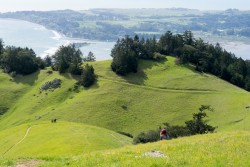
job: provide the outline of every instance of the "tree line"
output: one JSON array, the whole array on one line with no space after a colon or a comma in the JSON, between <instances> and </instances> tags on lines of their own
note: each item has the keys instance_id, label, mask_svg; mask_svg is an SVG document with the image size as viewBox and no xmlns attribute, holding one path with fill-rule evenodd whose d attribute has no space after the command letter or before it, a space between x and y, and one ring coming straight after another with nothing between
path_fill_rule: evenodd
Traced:
<instances>
[{"instance_id":1,"label":"tree line","mask_svg":"<svg viewBox=\"0 0 250 167\"><path fill-rule=\"evenodd\" d=\"M88 62L95 61L95 57L93 53L89 52L88 56L83 57L82 52L78 49L76 49L74 45L61 46L53 56L47 56L43 59L39 57L37 57L35 53L32 49L28 48L24 48L12 46L8 46L4 47L4 42L0 39L0 67L4 72L10 74L13 78L17 74L25 75L33 73L40 69L43 69L47 67L51 67L54 71L59 71L59 73L70 73L73 75L81 75L79 83L85 87L88 87L94 83L96 79L93 66L87 64L83 65L83 62Z\"/></svg>"},{"instance_id":2,"label":"tree line","mask_svg":"<svg viewBox=\"0 0 250 167\"><path fill-rule=\"evenodd\" d=\"M14 75L16 74L20 74L25 75L30 74L36 71L40 68L42 69L45 67L45 63L44 62L40 57L36 57L36 56L35 52L31 49L26 47L26 48L17 47L13 46L6 46L5 48L3 42L0 38L0 68L2 68L4 72Z\"/></svg>"},{"instance_id":3,"label":"tree line","mask_svg":"<svg viewBox=\"0 0 250 167\"><path fill-rule=\"evenodd\" d=\"M113 58L111 65L113 71L120 75L125 75L130 72L137 72L138 60L141 59L149 59L157 61L163 59L165 55L169 55L173 56L177 58L177 63L184 64L190 63L194 65L196 71L210 73L219 77L235 85L250 91L250 60L244 60L241 58L237 58L234 54L227 51L221 47L219 43L215 45L205 42L201 39L195 39L191 31L186 31L182 34L174 34L168 30L164 35L161 36L159 40L157 40L154 38L149 38L145 40L142 36L141 40L136 34L133 39L126 35L125 38L119 39L116 44L112 50L111 55Z\"/></svg>"}]
</instances>

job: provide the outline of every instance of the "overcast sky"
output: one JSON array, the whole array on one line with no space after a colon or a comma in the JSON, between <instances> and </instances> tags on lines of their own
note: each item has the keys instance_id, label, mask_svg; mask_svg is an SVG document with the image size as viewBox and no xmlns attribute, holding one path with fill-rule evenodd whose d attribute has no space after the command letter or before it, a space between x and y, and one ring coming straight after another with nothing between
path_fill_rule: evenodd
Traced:
<instances>
[{"instance_id":1,"label":"overcast sky","mask_svg":"<svg viewBox=\"0 0 250 167\"><path fill-rule=\"evenodd\" d=\"M204 10L223 10L231 8L236 8L242 10L250 10L250 0L0 0L0 12L12 11L29 10L50 10L67 9L80 10L92 8L170 8L174 7L179 8L188 8Z\"/></svg>"}]
</instances>

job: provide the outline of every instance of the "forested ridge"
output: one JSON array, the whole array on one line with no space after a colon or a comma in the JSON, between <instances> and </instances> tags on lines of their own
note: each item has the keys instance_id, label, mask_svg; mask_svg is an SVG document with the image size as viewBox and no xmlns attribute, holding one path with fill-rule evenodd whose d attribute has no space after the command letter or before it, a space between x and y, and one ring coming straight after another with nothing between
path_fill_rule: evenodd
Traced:
<instances>
[{"instance_id":1,"label":"forested ridge","mask_svg":"<svg viewBox=\"0 0 250 167\"><path fill-rule=\"evenodd\" d=\"M154 38L150 38L146 39L142 38L140 39L136 34L133 39L128 36L122 39L119 39L116 44L112 51L111 55L113 59L111 66L112 70L118 74L125 75L130 72L136 72L138 64L138 59L149 59L159 61L166 55L171 55L177 58L176 63L183 64L190 63L194 65L196 70L200 72L210 73L215 75L235 85L250 91L250 60L244 60L241 58L237 58L234 54L227 51L221 47L219 43L215 45L206 42L202 39L195 39L191 31L186 31L182 34L174 34L168 30L164 35L162 35L158 41Z\"/></svg>"}]
</instances>

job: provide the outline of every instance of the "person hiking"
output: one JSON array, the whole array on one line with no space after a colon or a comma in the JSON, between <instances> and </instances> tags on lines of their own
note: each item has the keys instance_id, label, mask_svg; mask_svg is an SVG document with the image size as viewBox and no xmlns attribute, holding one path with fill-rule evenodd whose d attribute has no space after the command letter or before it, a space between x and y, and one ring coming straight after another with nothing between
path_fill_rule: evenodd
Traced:
<instances>
[{"instance_id":1,"label":"person hiking","mask_svg":"<svg viewBox=\"0 0 250 167\"><path fill-rule=\"evenodd\" d=\"M160 133L160 140L167 140L168 139L167 130L164 128L163 128Z\"/></svg>"}]
</instances>

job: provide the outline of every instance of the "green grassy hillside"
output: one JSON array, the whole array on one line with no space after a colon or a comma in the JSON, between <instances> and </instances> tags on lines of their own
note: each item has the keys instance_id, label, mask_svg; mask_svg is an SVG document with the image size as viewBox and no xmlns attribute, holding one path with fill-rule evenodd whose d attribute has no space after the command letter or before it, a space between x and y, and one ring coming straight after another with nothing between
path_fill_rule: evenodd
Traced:
<instances>
[{"instance_id":1,"label":"green grassy hillside","mask_svg":"<svg viewBox=\"0 0 250 167\"><path fill-rule=\"evenodd\" d=\"M138 72L130 74L125 77L118 76L111 71L110 66L111 61L93 62L95 72L98 76L97 82L91 87L87 89L80 87L78 92L73 90L77 79L68 74L61 75L56 72L48 73L49 68L27 76L18 76L12 80L6 73L0 73L0 107L7 112L0 116L0 153L1 157L0 164L8 166L13 165L13 161L7 159L25 158L38 159L49 166L58 166L67 164L87 166L92 166L97 163L103 166L125 166L131 163L134 167L146 163L153 166L161 166L166 163L170 166L187 165L193 166L208 162L208 166L228 166L241 166L248 162L244 152L249 146L249 137L250 123L249 110L245 107L249 105L249 93L212 75L196 72L192 65L176 65L174 57L168 57L168 60L160 62L140 61ZM173 140L166 143L158 143L133 147L133 146L126 147L119 150L90 153L94 151L116 148L131 144L131 139L116 133L118 131L130 133L135 135L142 131L159 128L166 121L173 125L181 124L190 119L202 104L212 106L216 111L208 113L211 126L218 126L218 134ZM154 149L163 151L170 159L139 158L141 154ZM59 77L62 82L61 87L52 91L40 91L40 87L47 82ZM49 121L53 118L57 118L58 122L54 125ZM189 160L190 151L194 160ZM74 156L83 154L84 156L72 158ZM246 131L237 133L231 131ZM232 161L227 158L228 153Z\"/></svg>"},{"instance_id":2,"label":"green grassy hillside","mask_svg":"<svg viewBox=\"0 0 250 167\"><path fill-rule=\"evenodd\" d=\"M172 124L182 124L187 120L192 119L192 113L196 112L201 104L210 105L215 108L215 112L209 114L211 124L218 127L218 131L243 130L249 130L250 124L249 111L245 109L245 105L249 105L249 93L218 78L208 74L200 73L194 71L192 66L175 65L175 58L169 57L167 61L160 62L144 61L140 62L138 73L122 77L115 75L110 69L110 61L95 62L93 63L98 79L97 83L88 89L81 88L79 93L69 90L74 87L76 80L67 74L59 75L56 71L49 75L45 69L37 73L12 81L5 81L5 85L13 84L15 86L21 85L26 88L16 98L11 104L9 111L5 115L0 118L0 129L5 129L25 123L37 124L41 121L50 121L51 118L56 118L60 121L68 121L94 125L117 131L121 131L136 134L144 130L157 128L164 122L169 122ZM44 92L40 93L38 88L46 82L52 80L56 78L62 79L62 87L53 91ZM0 75L6 77L6 74L1 73ZM1 100L0 105L5 104ZM12 94L15 95L14 89Z\"/></svg>"},{"instance_id":3,"label":"green grassy hillside","mask_svg":"<svg viewBox=\"0 0 250 167\"><path fill-rule=\"evenodd\" d=\"M27 124L5 130L0 132L0 155L5 158L10 157L31 157L35 155L36 157L63 156L82 155L93 151L109 149L116 148L127 145L131 144L132 139L122 135L109 130L92 126L81 124L65 122L57 123L52 124L44 122L37 125L29 125Z\"/></svg>"},{"instance_id":4,"label":"green grassy hillside","mask_svg":"<svg viewBox=\"0 0 250 167\"><path fill-rule=\"evenodd\" d=\"M0 159L0 164L3 166L19 164L20 165L25 165L36 162L40 166L48 167L77 166L101 166L99 167L114 166L124 167L131 166L141 167L158 166L160 167L165 166L191 166L195 167L202 166L235 166L248 167L250 163L250 133L245 131L239 132L221 133L188 137L167 141L135 146L126 146L122 148L99 152L88 153L83 155L70 157L55 156L47 157L41 157L34 155L25 160ZM161 157L154 157L158 155L151 156L152 151L160 151Z\"/></svg>"}]
</instances>

